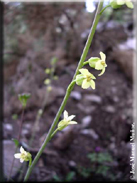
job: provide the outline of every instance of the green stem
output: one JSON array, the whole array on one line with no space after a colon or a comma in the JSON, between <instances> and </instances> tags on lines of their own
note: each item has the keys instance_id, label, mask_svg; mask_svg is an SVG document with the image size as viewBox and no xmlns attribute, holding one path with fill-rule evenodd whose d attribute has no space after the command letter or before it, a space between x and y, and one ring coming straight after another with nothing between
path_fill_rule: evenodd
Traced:
<instances>
[{"instance_id":1,"label":"green stem","mask_svg":"<svg viewBox=\"0 0 137 183\"><path fill-rule=\"evenodd\" d=\"M32 158L30 158L29 163L29 167L30 167L32 162Z\"/></svg>"},{"instance_id":2,"label":"green stem","mask_svg":"<svg viewBox=\"0 0 137 183\"><path fill-rule=\"evenodd\" d=\"M103 12L109 7L111 7L110 3L109 5L108 5L101 10L100 14L101 16Z\"/></svg>"},{"instance_id":3,"label":"green stem","mask_svg":"<svg viewBox=\"0 0 137 183\"><path fill-rule=\"evenodd\" d=\"M58 128L52 133L51 138L57 133L58 129Z\"/></svg>"},{"instance_id":4,"label":"green stem","mask_svg":"<svg viewBox=\"0 0 137 183\"><path fill-rule=\"evenodd\" d=\"M89 65L89 61L87 61L83 63L83 66L87 65L88 63Z\"/></svg>"},{"instance_id":5,"label":"green stem","mask_svg":"<svg viewBox=\"0 0 137 183\"><path fill-rule=\"evenodd\" d=\"M44 142L43 143L40 149L32 163L30 167L28 167L28 170L24 179L24 181L27 181L32 171L32 170L36 164L45 148L51 137L52 133L53 133L55 128L62 113L71 93L75 84L75 79L78 73L79 73L79 69L83 66L83 62L85 61L87 54L91 44L95 31L101 15L100 16L100 12L103 6L103 1L99 1L98 6L94 20L93 25L92 24L91 30L88 37L87 41L82 54L77 68L72 81L68 87L64 98L60 107L53 122L49 131Z\"/></svg>"},{"instance_id":6,"label":"green stem","mask_svg":"<svg viewBox=\"0 0 137 183\"><path fill-rule=\"evenodd\" d=\"M22 128L24 117L25 106L24 108L23 106L22 110L21 119L19 127L18 139L17 137L18 143L20 140ZM14 164L15 160L14 156L13 159L10 171L8 179L9 180L11 176ZM17 147L16 145L15 152L14 154L16 154L18 149L18 145Z\"/></svg>"}]
</instances>

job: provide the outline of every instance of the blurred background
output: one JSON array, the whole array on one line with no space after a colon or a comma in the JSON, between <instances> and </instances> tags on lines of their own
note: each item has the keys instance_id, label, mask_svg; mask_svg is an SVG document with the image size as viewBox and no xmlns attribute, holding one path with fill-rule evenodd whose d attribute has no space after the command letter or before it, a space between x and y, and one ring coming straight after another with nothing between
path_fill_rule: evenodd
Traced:
<instances>
[{"instance_id":1,"label":"blurred background","mask_svg":"<svg viewBox=\"0 0 137 183\"><path fill-rule=\"evenodd\" d=\"M4 6L4 117L5 119L3 124L4 138L3 142L4 146L4 168L5 178L9 175L15 151L15 143L10 139L18 137L19 127L21 119L22 107L17 94L26 93L31 93L31 97L28 101L25 111L23 126L21 136L20 143L25 149L31 153L34 158L45 138L65 94L65 91L73 76L89 33L95 13L97 1L88 1L75 3L71 2L51 3L5 3ZM106 61L108 66L104 75L96 79L96 90L89 89L85 90L76 85L65 108L70 115L75 114L78 125L73 125L58 133L56 135L47 146L32 173L30 177L30 181L58 181L62 182L79 181L126 181L130 180L130 140L133 108L132 104L133 100L132 90L133 78L133 59L135 48L134 28L133 19L133 11L125 6L115 11L111 8L107 8L100 20L91 46L88 54L87 59L91 57L99 57L99 52L102 51L108 56ZM21 180L28 167L25 163L21 164L19 160L15 160L14 167L11 174L12 180ZM91 69L90 71L96 76L99 72ZM109 1L105 1L106 6Z\"/></svg>"}]
</instances>

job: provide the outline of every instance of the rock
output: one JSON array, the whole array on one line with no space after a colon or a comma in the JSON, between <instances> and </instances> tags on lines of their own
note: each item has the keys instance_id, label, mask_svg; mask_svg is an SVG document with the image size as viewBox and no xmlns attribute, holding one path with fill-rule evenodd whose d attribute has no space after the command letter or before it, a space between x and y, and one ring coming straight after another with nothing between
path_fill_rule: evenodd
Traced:
<instances>
[{"instance_id":1,"label":"rock","mask_svg":"<svg viewBox=\"0 0 137 183\"><path fill-rule=\"evenodd\" d=\"M22 133L21 131L23 137L28 138L32 137L31 136L31 131L27 129L22 129Z\"/></svg>"},{"instance_id":2,"label":"rock","mask_svg":"<svg viewBox=\"0 0 137 183\"><path fill-rule=\"evenodd\" d=\"M116 111L114 107L110 105L109 105L105 107L104 106L104 111L108 112L109 113L115 113Z\"/></svg>"},{"instance_id":3,"label":"rock","mask_svg":"<svg viewBox=\"0 0 137 183\"><path fill-rule=\"evenodd\" d=\"M46 105L48 105L55 101L56 97L61 97L65 95L65 90L63 88L59 87L52 86L52 91L50 93L50 98L49 96L47 102L46 100ZM34 100L33 98L33 101L34 105L41 106L41 104L42 104L46 94L46 89L44 86L42 89L38 89L37 94L36 94L37 96L36 95ZM35 99L35 103L34 101Z\"/></svg>"},{"instance_id":4,"label":"rock","mask_svg":"<svg viewBox=\"0 0 137 183\"><path fill-rule=\"evenodd\" d=\"M95 140L99 139L99 137L97 133L92 129L84 129L83 131L82 129L80 133L83 135L87 135L88 136L89 135L90 136Z\"/></svg>"},{"instance_id":5,"label":"rock","mask_svg":"<svg viewBox=\"0 0 137 183\"><path fill-rule=\"evenodd\" d=\"M8 124L4 124L4 130L12 131L13 130L13 126L12 125L7 123Z\"/></svg>"},{"instance_id":6,"label":"rock","mask_svg":"<svg viewBox=\"0 0 137 183\"><path fill-rule=\"evenodd\" d=\"M83 104L79 103L78 103L77 107L83 112L85 112L86 114L90 114L97 108L94 106L84 106Z\"/></svg>"},{"instance_id":7,"label":"rock","mask_svg":"<svg viewBox=\"0 0 137 183\"><path fill-rule=\"evenodd\" d=\"M116 80L112 79L114 80L111 80L111 84L114 85L116 84Z\"/></svg>"},{"instance_id":8,"label":"rock","mask_svg":"<svg viewBox=\"0 0 137 183\"><path fill-rule=\"evenodd\" d=\"M127 40L127 41L119 45L118 48L121 50L129 50L130 49L135 50L136 43L135 45L136 41L136 39L134 38L130 38L128 39Z\"/></svg>"},{"instance_id":9,"label":"rock","mask_svg":"<svg viewBox=\"0 0 137 183\"><path fill-rule=\"evenodd\" d=\"M117 151L116 145L113 141L109 146L110 151L111 151L115 154L117 154L118 150Z\"/></svg>"},{"instance_id":10,"label":"rock","mask_svg":"<svg viewBox=\"0 0 137 183\"><path fill-rule=\"evenodd\" d=\"M94 102L100 104L102 101L101 97L97 95L85 95L84 99L88 101Z\"/></svg>"},{"instance_id":11,"label":"rock","mask_svg":"<svg viewBox=\"0 0 137 183\"><path fill-rule=\"evenodd\" d=\"M3 156L4 162L3 160L4 166L4 173L5 177L8 177L9 175L12 163L12 160L13 162L16 147L13 141L9 140L4 140L3 143ZM13 166L11 177L15 176L18 171L21 167L21 165L22 165L18 159L15 159L14 164L14 168ZM19 152L19 149L16 151Z\"/></svg>"},{"instance_id":12,"label":"rock","mask_svg":"<svg viewBox=\"0 0 137 183\"><path fill-rule=\"evenodd\" d=\"M116 148L115 143L112 142L109 147L109 149L114 150Z\"/></svg>"},{"instance_id":13,"label":"rock","mask_svg":"<svg viewBox=\"0 0 137 183\"><path fill-rule=\"evenodd\" d=\"M112 54L113 59L118 63L120 67L123 71L127 77L128 78L132 81L133 81L133 61L134 51L132 50L123 49L125 50L119 50L119 48L115 50Z\"/></svg>"},{"instance_id":14,"label":"rock","mask_svg":"<svg viewBox=\"0 0 137 183\"><path fill-rule=\"evenodd\" d=\"M85 128L89 126L92 120L92 117L88 115L89 116L85 116L82 120L82 127Z\"/></svg>"},{"instance_id":15,"label":"rock","mask_svg":"<svg viewBox=\"0 0 137 183\"><path fill-rule=\"evenodd\" d=\"M7 139L11 138L13 131L13 126L10 124L8 123L4 124L6 123L3 124L4 128L4 132L3 130L4 134L4 138L9 138Z\"/></svg>"},{"instance_id":16,"label":"rock","mask_svg":"<svg viewBox=\"0 0 137 183\"><path fill-rule=\"evenodd\" d=\"M115 137L111 137L110 139L113 143L114 141L115 143L116 139Z\"/></svg>"},{"instance_id":17,"label":"rock","mask_svg":"<svg viewBox=\"0 0 137 183\"><path fill-rule=\"evenodd\" d=\"M71 168L77 167L76 166L76 161L75 163L72 159L71 161L68 162L70 163L68 163Z\"/></svg>"},{"instance_id":18,"label":"rock","mask_svg":"<svg viewBox=\"0 0 137 183\"><path fill-rule=\"evenodd\" d=\"M74 139L74 133L73 128L70 128L70 129L66 131L55 139L53 142L54 147L58 148L56 149L64 150L68 148L72 143Z\"/></svg>"},{"instance_id":19,"label":"rock","mask_svg":"<svg viewBox=\"0 0 137 183\"><path fill-rule=\"evenodd\" d=\"M81 100L82 96L80 92L76 91L72 91L70 96L74 99L77 100Z\"/></svg>"},{"instance_id":20,"label":"rock","mask_svg":"<svg viewBox=\"0 0 137 183\"><path fill-rule=\"evenodd\" d=\"M24 128L30 130L32 128L32 124L28 123L26 123L25 125L24 123Z\"/></svg>"},{"instance_id":21,"label":"rock","mask_svg":"<svg viewBox=\"0 0 137 183\"><path fill-rule=\"evenodd\" d=\"M116 96L114 96L113 99L113 101L117 103L118 101L119 103L119 98Z\"/></svg>"},{"instance_id":22,"label":"rock","mask_svg":"<svg viewBox=\"0 0 137 183\"><path fill-rule=\"evenodd\" d=\"M111 90L113 94L116 94L117 92L117 87L113 86L112 88L111 86Z\"/></svg>"}]
</instances>

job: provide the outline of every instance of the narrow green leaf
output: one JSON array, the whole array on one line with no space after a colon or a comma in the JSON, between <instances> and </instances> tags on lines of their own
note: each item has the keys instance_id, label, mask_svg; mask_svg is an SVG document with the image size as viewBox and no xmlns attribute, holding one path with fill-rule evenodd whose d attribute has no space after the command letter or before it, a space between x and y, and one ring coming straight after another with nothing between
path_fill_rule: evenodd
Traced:
<instances>
[{"instance_id":1,"label":"narrow green leaf","mask_svg":"<svg viewBox=\"0 0 137 183\"><path fill-rule=\"evenodd\" d=\"M18 140L13 138L12 140L14 143L17 148L19 145L19 141Z\"/></svg>"}]
</instances>

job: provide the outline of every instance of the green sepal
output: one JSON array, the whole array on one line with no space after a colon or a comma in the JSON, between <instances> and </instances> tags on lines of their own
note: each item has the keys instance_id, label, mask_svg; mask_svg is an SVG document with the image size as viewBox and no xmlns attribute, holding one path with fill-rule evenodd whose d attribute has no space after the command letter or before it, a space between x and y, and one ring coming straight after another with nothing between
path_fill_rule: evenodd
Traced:
<instances>
[{"instance_id":1,"label":"green sepal","mask_svg":"<svg viewBox=\"0 0 137 183\"><path fill-rule=\"evenodd\" d=\"M116 1L112 1L110 4L113 9L117 9L121 7L121 5L118 5Z\"/></svg>"},{"instance_id":2,"label":"green sepal","mask_svg":"<svg viewBox=\"0 0 137 183\"><path fill-rule=\"evenodd\" d=\"M76 76L76 84L80 86L81 86L84 78L82 74L80 74Z\"/></svg>"},{"instance_id":3,"label":"green sepal","mask_svg":"<svg viewBox=\"0 0 137 183\"><path fill-rule=\"evenodd\" d=\"M30 157L29 162L29 168L31 166L32 162L32 157Z\"/></svg>"},{"instance_id":4,"label":"green sepal","mask_svg":"<svg viewBox=\"0 0 137 183\"><path fill-rule=\"evenodd\" d=\"M87 61L89 62L89 66L93 68L95 68L95 65L98 60L100 60L100 58L96 57L92 57Z\"/></svg>"}]
</instances>

